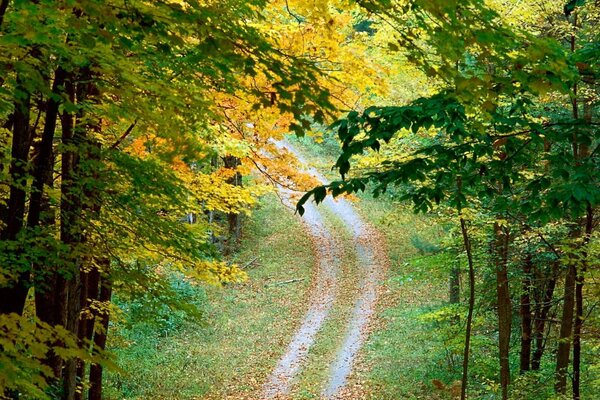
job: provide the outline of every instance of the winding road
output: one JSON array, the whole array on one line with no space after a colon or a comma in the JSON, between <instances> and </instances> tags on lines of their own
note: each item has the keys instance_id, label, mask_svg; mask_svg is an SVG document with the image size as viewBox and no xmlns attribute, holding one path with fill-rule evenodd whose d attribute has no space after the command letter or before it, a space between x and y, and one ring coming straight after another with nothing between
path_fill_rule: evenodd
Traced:
<instances>
[{"instance_id":1,"label":"winding road","mask_svg":"<svg viewBox=\"0 0 600 400\"><path fill-rule=\"evenodd\" d=\"M374 313L377 297L378 284L382 280L387 257L381 245L382 241L378 233L360 217L351 203L344 199L333 200L329 196L323 203L343 224L351 234L352 241L344 243L333 239L337 236L329 231L319 210L313 203L306 203L303 221L313 240L317 260L316 271L310 297L308 311L286 350L276 365L263 387L263 399L285 398L290 392L295 378L301 370L311 347L317 338L317 334L324 324L336 299L340 280L356 278L341 276L339 263L347 247L352 247L355 252L360 275L358 295L353 300L352 312L345 328L345 338L329 368L328 378L320 397L326 399L336 399L341 397L359 351L366 338L369 324ZM278 147L294 153L298 159L306 165L305 161L296 149L286 141L279 141ZM326 178L312 168L307 170L322 183L327 183ZM290 201L291 193L281 188L282 196Z\"/></svg>"}]
</instances>

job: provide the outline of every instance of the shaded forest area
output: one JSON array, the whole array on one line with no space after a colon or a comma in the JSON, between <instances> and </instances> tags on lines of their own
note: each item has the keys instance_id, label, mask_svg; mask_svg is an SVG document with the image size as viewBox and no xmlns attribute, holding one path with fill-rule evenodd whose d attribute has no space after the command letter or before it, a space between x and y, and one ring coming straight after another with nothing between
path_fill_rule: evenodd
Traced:
<instances>
[{"instance_id":1,"label":"shaded forest area","mask_svg":"<svg viewBox=\"0 0 600 400\"><path fill-rule=\"evenodd\" d=\"M598 207L600 200L600 5L594 1L387 1L239 1L0 0L0 394L7 398L103 399L106 371L137 370L139 362L120 349L136 324L172 323L201 330L211 320L204 303L224 301L219 324L256 318L252 313L239 317L225 296L243 296L250 310L259 304L271 319L295 307L277 302L287 296L282 290L253 292L253 279L301 282L278 274L285 268L308 275L309 243L295 219L282 217L299 242L280 240L285 230L260 208L283 214L291 211L273 205L273 194L282 188L300 193L297 211L302 215L308 202L346 195L385 236L392 265L383 284L386 289L349 398L438 398L592 399L600 390L600 361ZM301 136L308 160L325 170L334 165L330 183L319 186L294 155L276 143L289 133ZM401 346L415 332L421 332L433 354L417 356ZM271 257L266 272L255 272L250 244ZM229 398L261 398L245 387L229 387ZM403 379L403 356L416 358L410 382ZM299 303L304 303L308 282L288 288ZM274 327L282 339L272 350L282 352L291 327ZM262 369L261 379L276 360L253 353ZM421 308L404 309L408 290ZM300 399L319 396L309 388L292 394ZM219 396L218 388L208 387L195 396ZM440 367L433 375L414 368L421 356L425 370ZM263 248L258 237L277 243L277 249ZM110 377L110 393L117 393L119 378ZM413 333L394 324L394 317L406 322ZM223 371L234 376L240 368L233 365ZM333 227L343 244L347 233ZM409 216L408 206L425 216ZM422 293L440 302L428 304Z\"/></svg>"}]
</instances>

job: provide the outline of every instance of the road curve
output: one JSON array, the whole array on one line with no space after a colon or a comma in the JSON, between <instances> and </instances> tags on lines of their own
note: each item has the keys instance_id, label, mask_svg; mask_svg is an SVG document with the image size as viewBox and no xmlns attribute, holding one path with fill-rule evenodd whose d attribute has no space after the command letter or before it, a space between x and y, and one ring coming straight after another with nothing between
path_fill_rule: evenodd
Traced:
<instances>
[{"instance_id":1,"label":"road curve","mask_svg":"<svg viewBox=\"0 0 600 400\"><path fill-rule=\"evenodd\" d=\"M382 280L386 257L381 245L381 240L376 231L361 219L350 202L344 199L334 200L327 196L323 204L328 208L340 219L352 235L352 243L344 246L353 246L357 256L357 261L361 277L359 285L359 294L355 300L352 315L347 325L344 341L329 369L328 380L321 395L324 399L335 399L340 397L340 393L346 383L359 350L366 338L368 327L376 306L378 283ZM319 261L315 284L310 295L310 307L301 325L284 354L269 377L263 388L263 397L267 399L280 398L289 393L294 376L300 371L302 363L315 339L317 333L323 324L335 299L337 286L336 281L344 277L339 277L339 262L344 249L334 240L334 236L324 227L323 218L313 203L306 203L305 208L304 221L315 243L316 256ZM306 163L296 149L286 141L279 141L276 145L295 154L301 162ZM309 172L324 184L328 182L325 177L312 168ZM285 197L289 199L289 193L282 191Z\"/></svg>"},{"instance_id":2,"label":"road curve","mask_svg":"<svg viewBox=\"0 0 600 400\"><path fill-rule=\"evenodd\" d=\"M335 299L339 269L339 262L341 255L332 235L323 224L323 218L313 204L308 204L303 219L304 223L313 239L318 267L315 282L310 295L310 305L307 313L284 354L279 361L269 377L263 388L264 398L269 399L276 398L286 395L289 391L294 377L300 369L302 363L315 340L315 336L322 326L331 308ZM282 190L282 194L287 195L288 193Z\"/></svg>"}]
</instances>

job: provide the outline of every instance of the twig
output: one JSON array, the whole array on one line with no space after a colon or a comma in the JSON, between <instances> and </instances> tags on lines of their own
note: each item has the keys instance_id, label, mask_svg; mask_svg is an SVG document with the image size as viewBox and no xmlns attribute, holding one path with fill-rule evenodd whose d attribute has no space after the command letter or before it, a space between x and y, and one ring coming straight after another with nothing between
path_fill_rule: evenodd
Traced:
<instances>
[{"instance_id":1,"label":"twig","mask_svg":"<svg viewBox=\"0 0 600 400\"><path fill-rule=\"evenodd\" d=\"M265 287L274 286L279 286L297 282L305 280L307 278L294 278L296 279L292 279L284 281L278 282L271 284L266 284Z\"/></svg>"},{"instance_id":2,"label":"twig","mask_svg":"<svg viewBox=\"0 0 600 400\"><path fill-rule=\"evenodd\" d=\"M243 270L249 267L257 261L260 258L256 257L255 258L245 264L241 267L239 268Z\"/></svg>"},{"instance_id":3,"label":"twig","mask_svg":"<svg viewBox=\"0 0 600 400\"><path fill-rule=\"evenodd\" d=\"M297 24L302 24L303 20L297 15L295 14L291 11L287 0L285 2L287 12L299 23Z\"/></svg>"}]
</instances>

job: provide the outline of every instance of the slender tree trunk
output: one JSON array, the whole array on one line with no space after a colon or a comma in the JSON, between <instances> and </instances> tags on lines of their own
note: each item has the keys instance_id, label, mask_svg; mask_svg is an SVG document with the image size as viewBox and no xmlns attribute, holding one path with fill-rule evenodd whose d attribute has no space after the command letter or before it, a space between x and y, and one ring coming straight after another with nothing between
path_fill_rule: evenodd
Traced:
<instances>
[{"instance_id":1,"label":"slender tree trunk","mask_svg":"<svg viewBox=\"0 0 600 400\"><path fill-rule=\"evenodd\" d=\"M588 204L586 215L585 235L584 244L584 253L582 257L582 264L576 277L575 292L575 307L576 311L574 324L573 345L573 400L580 400L581 350L581 338L582 328L584 321L583 293L584 277L587 267L587 246L591 238L593 227L593 210L590 204Z\"/></svg>"},{"instance_id":2,"label":"slender tree trunk","mask_svg":"<svg viewBox=\"0 0 600 400\"><path fill-rule=\"evenodd\" d=\"M52 174L53 149L53 144L58 116L59 102L54 96L51 96L47 103L45 121L41 139L40 150L36 160L33 178L32 190L28 216L28 226L33 228L39 224L41 205L44 192L44 184L49 181L48 176ZM60 66L56 71L52 89L54 95L59 96L62 92L62 87L65 82L66 73Z\"/></svg>"},{"instance_id":3,"label":"slender tree trunk","mask_svg":"<svg viewBox=\"0 0 600 400\"><path fill-rule=\"evenodd\" d=\"M97 317L97 312L92 306L99 298L99 293L100 273L98 269L94 267L88 272L82 271L82 292L81 301L83 305L84 315L79 321L79 337L83 347L88 347L92 340L94 332L94 322ZM85 373L86 367L84 362L80 361L77 366L77 380L81 382L85 379ZM76 400L83 400L84 391L76 392Z\"/></svg>"},{"instance_id":4,"label":"slender tree trunk","mask_svg":"<svg viewBox=\"0 0 600 400\"><path fill-rule=\"evenodd\" d=\"M528 253L525 257L523 264L523 271L522 290L520 306L521 326L521 338L520 361L520 374L530 370L530 364L532 345L532 331L531 298L531 283L532 263L531 254Z\"/></svg>"},{"instance_id":5,"label":"slender tree trunk","mask_svg":"<svg viewBox=\"0 0 600 400\"><path fill-rule=\"evenodd\" d=\"M588 252L587 248L590 240L593 228L593 209L589 201L586 208L585 229L582 257L582 261L576 278L575 295L575 304L576 312L574 324L573 347L573 386L572 391L574 400L580 400L580 381L581 359L581 333L584 320L583 294L584 278L587 269L588 259ZM583 113L585 122L591 126L593 120L592 107L592 99L586 99L583 104ZM589 149L587 144L581 144L579 154L582 159L589 157ZM587 84L595 84L594 79L591 77Z\"/></svg>"},{"instance_id":6,"label":"slender tree trunk","mask_svg":"<svg viewBox=\"0 0 600 400\"><path fill-rule=\"evenodd\" d=\"M39 226L43 229L56 224L56 219L51 210L48 197L44 188L53 186L54 155L53 144L58 116L59 103L54 96L50 96L46 104L45 122L38 153L34 161L34 167L32 189L30 197L27 224L31 230ZM63 311L66 303L60 299L65 295L65 288L64 279L59 276L56 265L54 261L46 262L41 260L33 265L36 311L36 317L52 326L61 325L66 326ZM52 90L53 94L61 96L66 74L62 68L58 68L55 74ZM45 362L54 371L54 375L58 380L61 376L62 364L62 359L51 352ZM45 249L45 251L52 253L52 249Z\"/></svg>"},{"instance_id":7,"label":"slender tree trunk","mask_svg":"<svg viewBox=\"0 0 600 400\"><path fill-rule=\"evenodd\" d=\"M94 262L93 257L87 257L84 261L85 267L81 272L81 283L82 287L81 306L84 311L79 323L79 338L82 348L89 348L94 332L94 323L97 318L98 320L97 311L91 307L93 303L99 299L99 292L100 274L99 265L106 267L107 262ZM83 191L83 195L88 206L84 207L90 209L89 218L93 219L97 219L101 211L101 199L98 193L89 189L89 185L83 185L87 187ZM83 153L87 160L94 162L100 162L100 144L88 142ZM95 182L99 181L100 177L97 170L92 167L87 167L85 172L80 175L82 180ZM77 380L82 383L85 379L86 366L84 360L79 360L77 368ZM88 129L98 131L100 130L100 122L88 125ZM76 400L82 400L84 392L79 390L76 394ZM85 241L91 241L91 238L84 238ZM90 89L87 93L91 93Z\"/></svg>"},{"instance_id":8,"label":"slender tree trunk","mask_svg":"<svg viewBox=\"0 0 600 400\"><path fill-rule=\"evenodd\" d=\"M64 135L63 142L67 149L63 155L63 191L62 204L66 207L60 211L65 211L61 218L64 223L61 227L61 240L70 247L75 256L71 258L73 277L69 282L68 293L67 329L78 337L81 346L85 345L85 339L90 338L91 332L86 330L87 324L81 322L81 310L87 303L90 295L95 296L98 288L90 288L90 284L97 287L97 276L86 273L92 266L93 255L81 256L81 246L90 239L84 235L84 225L90 222L85 217L94 218L99 214L101 205L96 188L99 177L97 166L100 159L100 145L89 138L89 131L100 131L100 121L90 122L91 115L84 115L84 110L80 107L71 134ZM67 360L63 382L65 400L74 400L78 399L77 386L77 377L82 378L86 367L80 359ZM77 105L98 100L98 94L90 68L83 68L80 73L75 92ZM68 82L66 86L72 93L72 87Z\"/></svg>"},{"instance_id":9,"label":"slender tree trunk","mask_svg":"<svg viewBox=\"0 0 600 400\"><path fill-rule=\"evenodd\" d=\"M552 301L556 285L556 281L559 268L559 261L557 260L552 263L552 276L548 279L546 281L544 286L540 292L536 307L534 314L534 329L535 349L532 356L531 367L532 370L539 370L541 365L541 360L544 352L546 339L545 330L546 332L546 322L548 318L550 310L552 306Z\"/></svg>"},{"instance_id":10,"label":"slender tree trunk","mask_svg":"<svg viewBox=\"0 0 600 400\"><path fill-rule=\"evenodd\" d=\"M15 102L15 107L13 117L13 130L11 156L11 163L9 172L11 181L8 203L5 213L2 217L4 228L0 234L0 241L14 241L23 227L26 199L27 172L26 167L28 160L30 137L30 96L20 77L17 77L17 87L20 94ZM29 271L19 272L16 282L12 282L12 286L0 288L0 310L1 314L15 313L22 314L30 282Z\"/></svg>"},{"instance_id":11,"label":"slender tree trunk","mask_svg":"<svg viewBox=\"0 0 600 400\"><path fill-rule=\"evenodd\" d=\"M574 324L573 341L573 368L572 391L574 400L580 400L580 381L581 359L581 333L583 322L583 292L584 278L583 273L586 271L580 271L576 278L575 293L575 307L576 311Z\"/></svg>"},{"instance_id":12,"label":"slender tree trunk","mask_svg":"<svg viewBox=\"0 0 600 400\"><path fill-rule=\"evenodd\" d=\"M90 387L88 396L88 400L102 400L102 379L103 369L101 365L97 364L92 364L90 368L90 375L89 379ZM97 349L101 350L105 349L109 323L109 317L108 309L105 309L99 318L99 329L94 336L94 344ZM106 272L107 276L103 279L100 291L99 301L107 304L111 301L112 291L112 282L109 275L109 262L106 258L105 263Z\"/></svg>"},{"instance_id":13,"label":"slender tree trunk","mask_svg":"<svg viewBox=\"0 0 600 400\"><path fill-rule=\"evenodd\" d=\"M470 348L470 343L472 327L472 323L475 299L475 276L471 248L471 244L466 225L464 220L461 216L460 220L462 236L465 249L467 256L469 271L469 300L467 320L466 326L465 341L463 356L463 367L461 385L461 400L465 400L468 381L468 371Z\"/></svg>"},{"instance_id":14,"label":"slender tree trunk","mask_svg":"<svg viewBox=\"0 0 600 400\"><path fill-rule=\"evenodd\" d=\"M568 268L565 280L563 308L556 361L556 374L555 391L560 394L565 394L567 389L567 380L569 361L570 349L573 331L573 322L575 302L575 283L577 276L577 259L570 253L568 260ZM576 81L573 87L572 108L572 114L574 119L579 119L578 92L578 85ZM573 131L572 152L575 160L579 160L579 150L576 130ZM571 52L575 52L576 37L573 32L570 41ZM578 226L571 234L572 239L579 237L581 233ZM573 12L573 20L572 24L575 32L577 25L577 11Z\"/></svg>"},{"instance_id":15,"label":"slender tree trunk","mask_svg":"<svg viewBox=\"0 0 600 400\"><path fill-rule=\"evenodd\" d=\"M498 316L499 342L500 379L503 400L508 399L508 387L510 379L509 353L512 317L511 301L510 297L507 266L508 258L508 242L509 236L499 224L495 222L494 227L495 239L494 250L496 261L496 275Z\"/></svg>"},{"instance_id":16,"label":"slender tree trunk","mask_svg":"<svg viewBox=\"0 0 600 400\"><path fill-rule=\"evenodd\" d=\"M62 123L63 127L62 142L66 149L62 155L61 208L61 227L60 231L61 241L70 248L68 260L66 258L63 273L68 273L66 308L66 329L78 337L79 320L81 308L81 278L80 271L81 259L78 255L82 239L81 229L82 209L82 189L78 174L79 167L80 147L84 141L85 129L79 124L75 124L74 115L65 112ZM65 364L63 376L63 400L74 400L77 386L77 359L70 359ZM66 90L72 100L75 104L75 87L73 82L68 79L66 83Z\"/></svg>"},{"instance_id":17,"label":"slender tree trunk","mask_svg":"<svg viewBox=\"0 0 600 400\"><path fill-rule=\"evenodd\" d=\"M570 259L564 286L564 300L557 354L556 373L556 380L555 389L557 393L566 394L570 347L572 338L572 334L574 310L574 295L576 272L575 260Z\"/></svg>"}]
</instances>

